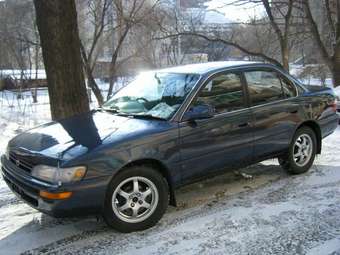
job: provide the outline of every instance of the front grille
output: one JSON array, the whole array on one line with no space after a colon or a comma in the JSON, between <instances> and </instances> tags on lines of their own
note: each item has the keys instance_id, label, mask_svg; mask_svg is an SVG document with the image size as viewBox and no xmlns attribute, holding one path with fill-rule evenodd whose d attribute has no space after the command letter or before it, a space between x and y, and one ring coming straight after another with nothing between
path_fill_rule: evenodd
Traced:
<instances>
[{"instance_id":1,"label":"front grille","mask_svg":"<svg viewBox=\"0 0 340 255\"><path fill-rule=\"evenodd\" d=\"M39 206L38 205L38 201L36 198L36 196L38 196L39 191L22 183L18 183L18 185L7 176L8 174L4 168L2 168L2 171L6 173L6 175L3 175L3 178L12 191L16 193L18 195L25 201L35 207Z\"/></svg>"},{"instance_id":2,"label":"front grille","mask_svg":"<svg viewBox=\"0 0 340 255\"><path fill-rule=\"evenodd\" d=\"M17 154L13 152L10 152L9 154L9 158L11 162L21 169L29 173L31 173L32 170L34 166L35 165L28 160L28 159L23 156Z\"/></svg>"}]
</instances>

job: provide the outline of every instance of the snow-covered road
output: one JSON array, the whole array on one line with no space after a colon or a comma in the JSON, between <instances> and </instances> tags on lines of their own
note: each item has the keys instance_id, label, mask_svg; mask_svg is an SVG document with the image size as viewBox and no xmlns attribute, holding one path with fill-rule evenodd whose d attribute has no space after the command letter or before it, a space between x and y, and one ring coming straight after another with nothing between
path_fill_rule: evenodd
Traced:
<instances>
[{"instance_id":1,"label":"snow-covered road","mask_svg":"<svg viewBox=\"0 0 340 255\"><path fill-rule=\"evenodd\" d=\"M179 208L171 208L157 226L144 232L125 234L117 233L107 228L104 223L94 217L57 220L37 212L18 200L9 190L2 179L0 179L0 254L127 254L300 254L340 254L340 127L333 135L324 140L323 154L317 158L314 167L309 173L299 176L289 176L272 160L244 169L240 172L227 173L223 176L188 186L177 191L180 204ZM0 153L2 153L9 138L22 131L26 126L18 125L2 118L0 113Z\"/></svg>"}]
</instances>

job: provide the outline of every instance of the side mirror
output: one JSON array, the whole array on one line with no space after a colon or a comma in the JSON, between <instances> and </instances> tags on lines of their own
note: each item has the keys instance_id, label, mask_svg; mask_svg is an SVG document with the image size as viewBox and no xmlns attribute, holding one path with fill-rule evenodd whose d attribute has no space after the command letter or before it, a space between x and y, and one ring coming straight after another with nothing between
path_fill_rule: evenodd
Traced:
<instances>
[{"instance_id":1,"label":"side mirror","mask_svg":"<svg viewBox=\"0 0 340 255\"><path fill-rule=\"evenodd\" d=\"M192 107L184 114L183 119L183 120L187 121L191 121L199 119L205 119L210 118L214 116L215 111L213 107L209 105L200 105Z\"/></svg>"}]
</instances>

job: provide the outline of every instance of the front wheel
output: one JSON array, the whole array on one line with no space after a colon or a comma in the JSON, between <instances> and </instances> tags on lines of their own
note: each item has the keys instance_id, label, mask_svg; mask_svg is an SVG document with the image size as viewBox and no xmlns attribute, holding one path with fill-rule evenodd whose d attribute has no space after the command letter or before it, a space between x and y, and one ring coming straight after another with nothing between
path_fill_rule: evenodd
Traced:
<instances>
[{"instance_id":1,"label":"front wheel","mask_svg":"<svg viewBox=\"0 0 340 255\"><path fill-rule=\"evenodd\" d=\"M132 232L146 229L156 224L161 218L165 212L168 204L168 186L166 181L160 173L153 169L146 166L136 166L124 170L115 176L111 182L107 191L104 209L103 213L104 219L109 226L121 232Z\"/></svg>"},{"instance_id":2,"label":"front wheel","mask_svg":"<svg viewBox=\"0 0 340 255\"><path fill-rule=\"evenodd\" d=\"M282 167L290 173L295 174L301 174L307 172L311 167L313 163L315 158L317 145L317 141L315 133L311 128L307 127L303 127L298 129L289 148L289 152L284 156L279 158L279 162Z\"/></svg>"}]
</instances>

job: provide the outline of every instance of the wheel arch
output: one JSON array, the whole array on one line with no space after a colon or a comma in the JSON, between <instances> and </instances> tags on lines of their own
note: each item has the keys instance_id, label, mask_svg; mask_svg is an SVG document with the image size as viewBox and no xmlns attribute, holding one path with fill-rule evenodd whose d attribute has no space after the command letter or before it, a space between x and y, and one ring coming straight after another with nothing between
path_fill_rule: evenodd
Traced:
<instances>
[{"instance_id":1,"label":"wheel arch","mask_svg":"<svg viewBox=\"0 0 340 255\"><path fill-rule=\"evenodd\" d=\"M298 126L297 130L303 127L307 127L306 126L312 129L315 133L317 140L317 154L321 154L322 146L322 138L321 129L318 123L314 121L310 120L302 123Z\"/></svg>"},{"instance_id":2,"label":"wheel arch","mask_svg":"<svg viewBox=\"0 0 340 255\"><path fill-rule=\"evenodd\" d=\"M120 170L115 173L115 175L124 170L130 167L137 166L148 166L159 172L166 180L168 184L169 188L169 196L170 194L169 204L173 206L177 206L176 198L175 196L174 185L168 167L160 161L155 159L150 158L146 158L144 159L140 159L132 161L123 166Z\"/></svg>"}]
</instances>

